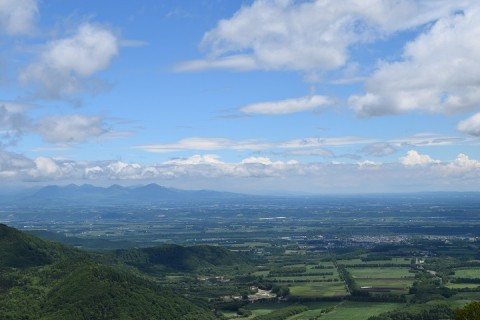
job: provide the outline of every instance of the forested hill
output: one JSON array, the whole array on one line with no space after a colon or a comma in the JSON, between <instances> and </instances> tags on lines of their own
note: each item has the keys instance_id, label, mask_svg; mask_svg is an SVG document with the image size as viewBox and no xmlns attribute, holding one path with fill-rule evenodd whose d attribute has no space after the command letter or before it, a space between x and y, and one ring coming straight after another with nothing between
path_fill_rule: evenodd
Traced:
<instances>
[{"instance_id":1,"label":"forested hill","mask_svg":"<svg viewBox=\"0 0 480 320\"><path fill-rule=\"evenodd\" d=\"M152 281L138 276L124 269L109 266L95 260L91 255L60 244L46 241L24 234L19 231L0 224L0 296L0 319L40 319L44 320L65 319L189 319L201 320L215 318L208 310L194 304Z\"/></svg>"},{"instance_id":2,"label":"forested hill","mask_svg":"<svg viewBox=\"0 0 480 320\"><path fill-rule=\"evenodd\" d=\"M178 271L189 272L203 270L211 268L236 265L237 266L252 264L252 262L246 254L234 252L228 250L220 247L203 245L187 247L171 244L166 244L161 246L135 249L117 250L113 252L114 258L119 261L137 267L143 271L148 272L160 271L164 270L169 271Z\"/></svg>"},{"instance_id":3,"label":"forested hill","mask_svg":"<svg viewBox=\"0 0 480 320\"><path fill-rule=\"evenodd\" d=\"M82 252L61 244L40 239L26 234L16 229L0 224L0 267L4 267L25 268L46 265L65 258L84 255Z\"/></svg>"}]
</instances>

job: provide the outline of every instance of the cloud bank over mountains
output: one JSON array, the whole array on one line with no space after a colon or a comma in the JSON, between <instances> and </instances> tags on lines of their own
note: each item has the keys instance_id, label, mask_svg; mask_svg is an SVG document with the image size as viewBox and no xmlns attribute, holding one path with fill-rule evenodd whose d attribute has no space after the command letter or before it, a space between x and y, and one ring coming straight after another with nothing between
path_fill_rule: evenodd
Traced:
<instances>
[{"instance_id":1,"label":"cloud bank over mountains","mask_svg":"<svg viewBox=\"0 0 480 320\"><path fill-rule=\"evenodd\" d=\"M479 190L471 187L480 176L480 161L471 159L467 155L459 154L456 159L446 162L436 160L427 155L411 150L404 156L399 158L399 163L386 163L367 161L353 163L331 162L322 162L274 161L267 157L249 157L236 162L224 162L215 154L196 155L186 158L179 158L151 165L144 165L119 161L76 161L39 157L32 160L20 155L4 151L0 152L0 176L6 184L20 180L26 183L43 182L65 184L70 182L109 183L135 184L155 181L178 187L201 188L205 186L213 187L222 184L224 190L252 193L272 192L321 193L375 192L422 191L429 190L433 191L453 187L457 190Z\"/></svg>"}]
</instances>

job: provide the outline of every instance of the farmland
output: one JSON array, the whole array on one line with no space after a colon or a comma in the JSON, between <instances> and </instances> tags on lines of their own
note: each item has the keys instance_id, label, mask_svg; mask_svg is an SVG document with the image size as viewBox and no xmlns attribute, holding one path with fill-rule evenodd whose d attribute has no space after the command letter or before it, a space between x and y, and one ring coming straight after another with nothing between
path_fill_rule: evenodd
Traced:
<instances>
[{"instance_id":1,"label":"farmland","mask_svg":"<svg viewBox=\"0 0 480 320\"><path fill-rule=\"evenodd\" d=\"M454 308L480 298L480 243L477 238L480 234L480 205L474 197L459 202L453 198L416 197L411 198L307 199L256 199L249 203L223 203L195 205L121 205L105 207L77 206L50 208L44 212L37 208L4 208L0 215L1 220L35 235L69 244L83 249L104 252L114 249L139 248L172 243L190 246L197 245L219 246L248 256L254 262L232 266L207 266L191 271L160 267L144 269L161 284L169 287L180 295L187 296L228 318L250 318L278 314L289 314L287 319L313 319L320 316L324 319L365 319L378 314L411 305L439 302Z\"/></svg>"}]
</instances>

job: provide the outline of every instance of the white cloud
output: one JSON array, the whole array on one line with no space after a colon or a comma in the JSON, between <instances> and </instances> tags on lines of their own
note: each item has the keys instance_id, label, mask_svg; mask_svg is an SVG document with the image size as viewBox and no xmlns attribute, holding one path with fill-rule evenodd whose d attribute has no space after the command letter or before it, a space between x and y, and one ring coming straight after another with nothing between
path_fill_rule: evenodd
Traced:
<instances>
[{"instance_id":1,"label":"white cloud","mask_svg":"<svg viewBox=\"0 0 480 320\"><path fill-rule=\"evenodd\" d=\"M2 144L7 145L13 145L18 141L25 131L29 130L31 126L30 119L28 119L24 112L31 107L25 104L12 102L8 101L0 101L0 147Z\"/></svg>"},{"instance_id":2,"label":"white cloud","mask_svg":"<svg viewBox=\"0 0 480 320\"><path fill-rule=\"evenodd\" d=\"M84 90L93 89L88 87L87 79L108 66L112 60L118 53L119 41L115 35L106 28L96 25L87 23L80 26L75 34L70 37L48 43L41 53L38 60L26 68L20 75L20 79L24 84L33 83L37 88L37 94L43 97L52 98L61 98Z\"/></svg>"},{"instance_id":3,"label":"white cloud","mask_svg":"<svg viewBox=\"0 0 480 320\"><path fill-rule=\"evenodd\" d=\"M77 114L71 114L73 115L59 116L49 116L40 119L36 127L36 131L48 142L53 143L67 144L72 143L80 143L84 142L90 138L100 137L101 136L108 132L102 118L98 116L89 116Z\"/></svg>"},{"instance_id":4,"label":"white cloud","mask_svg":"<svg viewBox=\"0 0 480 320\"><path fill-rule=\"evenodd\" d=\"M247 140L237 141L225 138L205 138L194 137L190 138L186 138L172 144L160 144L136 146L132 148L143 150L149 152L174 152L188 150L256 150L269 147L269 145L255 140Z\"/></svg>"},{"instance_id":5,"label":"white cloud","mask_svg":"<svg viewBox=\"0 0 480 320\"><path fill-rule=\"evenodd\" d=\"M352 145L374 143L379 141L376 139L366 138L351 136L344 137L311 137L300 139L294 139L279 143L277 146L281 148L313 148L321 146L345 146Z\"/></svg>"},{"instance_id":6,"label":"white cloud","mask_svg":"<svg viewBox=\"0 0 480 320\"><path fill-rule=\"evenodd\" d=\"M465 139L460 137L442 136L438 134L432 133L423 133L425 134L420 133L410 137L389 140L388 143L396 147L415 146L445 146L454 144L460 142L465 141Z\"/></svg>"},{"instance_id":7,"label":"white cloud","mask_svg":"<svg viewBox=\"0 0 480 320\"><path fill-rule=\"evenodd\" d=\"M241 71L246 71L256 69L256 63L251 57L243 55L237 55L233 56L209 60L193 60L180 63L175 66L174 71L178 72L199 71L210 69L229 69Z\"/></svg>"},{"instance_id":8,"label":"white cloud","mask_svg":"<svg viewBox=\"0 0 480 320\"><path fill-rule=\"evenodd\" d=\"M4 181L18 181L48 183L56 182L97 183L106 184L120 182L128 184L136 184L154 182L170 186L196 188L202 189L206 188L253 193L297 192L320 193L384 192L454 190L480 190L480 186L477 182L480 177L480 162L461 153L454 161L441 163L425 155L409 152L407 163L383 163L366 160L358 163L334 163L287 161L280 161L265 157L251 157L232 162L223 161L215 154L198 154L187 158L177 159L155 164L145 165L120 161L103 161L79 162L43 157L31 160L21 155L0 151L0 178Z\"/></svg>"},{"instance_id":9,"label":"white cloud","mask_svg":"<svg viewBox=\"0 0 480 320\"><path fill-rule=\"evenodd\" d=\"M377 162L369 160L364 160L366 161L358 162L357 164L360 169L369 170L375 170L380 168L380 166L384 163L380 162Z\"/></svg>"},{"instance_id":10,"label":"white cloud","mask_svg":"<svg viewBox=\"0 0 480 320\"><path fill-rule=\"evenodd\" d=\"M406 166L421 166L441 163L439 162L441 161L432 159L429 155L423 155L414 150L409 150L411 151L408 151L406 156L399 158L400 163Z\"/></svg>"},{"instance_id":11,"label":"white cloud","mask_svg":"<svg viewBox=\"0 0 480 320\"><path fill-rule=\"evenodd\" d=\"M282 154L280 155L299 156L319 156L328 158L335 157L335 155L332 151L325 149L320 148L317 148L313 149L304 149L287 151L279 154Z\"/></svg>"},{"instance_id":12,"label":"white cloud","mask_svg":"<svg viewBox=\"0 0 480 320\"><path fill-rule=\"evenodd\" d=\"M480 62L478 58L480 54L480 43L472 39L480 39L480 6L471 2L466 2L470 5L464 9L463 13L441 17L428 30L406 45L404 49L402 61L380 63L378 69L366 82L366 88L367 92L363 95L354 95L349 98L349 103L355 112L360 116L376 116L388 114L396 114L416 110L423 110L436 113L451 114L472 110L480 107Z\"/></svg>"},{"instance_id":13,"label":"white cloud","mask_svg":"<svg viewBox=\"0 0 480 320\"><path fill-rule=\"evenodd\" d=\"M451 180L453 178L460 179L469 184L473 187L480 177L480 161L474 159L470 159L467 155L463 154L459 154L456 159L443 166L439 168L440 173L444 174L443 179L447 181Z\"/></svg>"},{"instance_id":14,"label":"white cloud","mask_svg":"<svg viewBox=\"0 0 480 320\"><path fill-rule=\"evenodd\" d=\"M371 0L367 1L347 0L342 1L332 0L300 1L286 0L256 0L249 6L244 6L229 19L221 20L216 27L205 34L201 44L207 53L207 59L188 61L177 66L178 71L196 71L205 69L220 68L243 70L257 69L270 70L286 69L308 71L319 69L325 70L334 69L345 65L349 59L348 48L355 43L371 41L392 33L420 25L438 18L456 8L462 8L462 3L443 0L434 2L407 0L398 1L388 0Z\"/></svg>"},{"instance_id":15,"label":"white cloud","mask_svg":"<svg viewBox=\"0 0 480 320\"><path fill-rule=\"evenodd\" d=\"M456 159L447 166L449 168L453 168L474 169L479 169L480 167L480 161L472 159L470 159L467 155L463 154L459 154Z\"/></svg>"},{"instance_id":16,"label":"white cloud","mask_svg":"<svg viewBox=\"0 0 480 320\"><path fill-rule=\"evenodd\" d=\"M190 165L211 164L220 164L224 163L218 160L219 156L211 154L206 154L208 155L194 155L188 158L179 158L170 160L166 162L164 162L164 164L171 165Z\"/></svg>"},{"instance_id":17,"label":"white cloud","mask_svg":"<svg viewBox=\"0 0 480 320\"><path fill-rule=\"evenodd\" d=\"M366 146L360 150L361 152L371 156L380 157L392 154L397 152L397 150L392 144L385 142L380 142L376 143L373 143Z\"/></svg>"},{"instance_id":18,"label":"white cloud","mask_svg":"<svg viewBox=\"0 0 480 320\"><path fill-rule=\"evenodd\" d=\"M34 166L34 162L22 155L6 151L0 149L0 177L7 177L12 178L16 177L24 170L28 170Z\"/></svg>"},{"instance_id":19,"label":"white cloud","mask_svg":"<svg viewBox=\"0 0 480 320\"><path fill-rule=\"evenodd\" d=\"M304 97L300 98L282 100L280 101L266 102L251 104L241 108L240 111L245 113L262 114L288 114L305 111L312 110L325 105L331 104L332 102L329 98L324 96L315 95L313 96Z\"/></svg>"},{"instance_id":20,"label":"white cloud","mask_svg":"<svg viewBox=\"0 0 480 320\"><path fill-rule=\"evenodd\" d=\"M379 142L375 139L356 137L311 137L300 139L295 139L278 142L267 142L253 139L249 140L233 140L225 138L205 138L194 137L182 139L175 143L166 144L139 145L131 148L151 152L166 153L171 152L204 150L202 151L215 150L263 150L276 148L289 149L295 149L314 148L322 146L344 146Z\"/></svg>"},{"instance_id":21,"label":"white cloud","mask_svg":"<svg viewBox=\"0 0 480 320\"><path fill-rule=\"evenodd\" d=\"M35 23L38 13L37 0L0 0L0 30L10 35L27 34L31 33L35 28Z\"/></svg>"},{"instance_id":22,"label":"white cloud","mask_svg":"<svg viewBox=\"0 0 480 320\"><path fill-rule=\"evenodd\" d=\"M480 136L480 113L478 113L474 115L465 120L459 122L457 126L457 130L468 134L474 136Z\"/></svg>"}]
</instances>

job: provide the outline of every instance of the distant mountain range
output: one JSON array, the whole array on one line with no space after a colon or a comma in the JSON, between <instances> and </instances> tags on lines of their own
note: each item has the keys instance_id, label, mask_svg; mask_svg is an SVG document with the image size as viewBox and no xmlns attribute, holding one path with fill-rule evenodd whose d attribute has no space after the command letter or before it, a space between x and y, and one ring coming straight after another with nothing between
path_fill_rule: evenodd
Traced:
<instances>
[{"instance_id":1,"label":"distant mountain range","mask_svg":"<svg viewBox=\"0 0 480 320\"><path fill-rule=\"evenodd\" d=\"M5 197L0 201L28 205L69 204L121 204L144 203L164 203L179 202L186 203L190 202L215 201L239 199L250 197L245 195L226 192L221 192L206 190L184 190L164 187L156 184L151 184L135 187L125 187L118 185L113 185L109 187L99 187L87 184L81 185L70 184L66 186L57 186L53 185L44 187L38 190L21 192L14 196Z\"/></svg>"}]
</instances>

